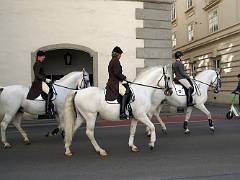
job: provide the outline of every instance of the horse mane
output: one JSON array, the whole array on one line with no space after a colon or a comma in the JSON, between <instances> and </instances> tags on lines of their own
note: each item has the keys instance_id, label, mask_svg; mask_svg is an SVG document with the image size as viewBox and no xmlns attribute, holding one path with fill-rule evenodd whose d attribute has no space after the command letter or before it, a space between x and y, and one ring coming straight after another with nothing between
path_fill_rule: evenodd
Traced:
<instances>
[{"instance_id":1,"label":"horse mane","mask_svg":"<svg viewBox=\"0 0 240 180\"><path fill-rule=\"evenodd\" d=\"M70 78L74 75L80 73L84 73L81 71L73 71L75 72L71 72L64 76L60 79L55 82L62 82L69 79Z\"/></svg>"},{"instance_id":2,"label":"horse mane","mask_svg":"<svg viewBox=\"0 0 240 180\"><path fill-rule=\"evenodd\" d=\"M141 79L147 75L145 74L148 74L154 70L155 69L162 67L163 66L158 65L160 66L150 66L142 69L139 74L135 77L134 81L140 80Z\"/></svg>"},{"instance_id":3,"label":"horse mane","mask_svg":"<svg viewBox=\"0 0 240 180\"><path fill-rule=\"evenodd\" d=\"M205 74L203 73L206 73L206 71L216 71L212 69L206 69L202 71L197 74L196 77L200 77Z\"/></svg>"}]
</instances>

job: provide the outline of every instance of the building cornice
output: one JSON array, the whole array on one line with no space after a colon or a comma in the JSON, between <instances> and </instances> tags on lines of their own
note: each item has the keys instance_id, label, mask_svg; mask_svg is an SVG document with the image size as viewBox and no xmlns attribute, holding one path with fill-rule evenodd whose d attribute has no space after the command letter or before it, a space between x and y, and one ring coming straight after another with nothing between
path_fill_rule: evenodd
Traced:
<instances>
[{"instance_id":1,"label":"building cornice","mask_svg":"<svg viewBox=\"0 0 240 180\"><path fill-rule=\"evenodd\" d=\"M138 2L142 2L157 3L163 3L172 4L173 2L173 0L103 0L106 1L129 1Z\"/></svg>"},{"instance_id":2,"label":"building cornice","mask_svg":"<svg viewBox=\"0 0 240 180\"><path fill-rule=\"evenodd\" d=\"M208 0L208 3L203 9L206 11L212 8L213 7L214 7L222 1L220 0Z\"/></svg>"},{"instance_id":3,"label":"building cornice","mask_svg":"<svg viewBox=\"0 0 240 180\"><path fill-rule=\"evenodd\" d=\"M239 23L222 30L221 30L213 34L209 34L209 35L203 38L199 39L187 44L176 48L174 51L179 50L183 50L181 51L187 52L192 50L215 42L225 38L230 37L232 36L240 33L240 23Z\"/></svg>"}]
</instances>

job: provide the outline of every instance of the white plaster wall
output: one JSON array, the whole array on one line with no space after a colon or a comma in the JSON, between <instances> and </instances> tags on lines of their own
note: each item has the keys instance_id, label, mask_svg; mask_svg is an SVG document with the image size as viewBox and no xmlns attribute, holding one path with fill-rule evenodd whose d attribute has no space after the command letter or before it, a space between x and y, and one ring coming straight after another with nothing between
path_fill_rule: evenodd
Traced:
<instances>
[{"instance_id":1,"label":"white plaster wall","mask_svg":"<svg viewBox=\"0 0 240 180\"><path fill-rule=\"evenodd\" d=\"M30 85L31 81L31 52L41 47L53 44L67 43L86 46L92 49L98 53L98 86L104 87L108 77L107 70L108 61L110 61L112 48L117 45L123 49L124 53L121 61L123 66L124 72L130 80L134 79L136 72L136 67L143 67L143 61L136 58L136 47L143 47L143 41L136 39L136 27L142 27L142 21L135 20L135 8L143 8L143 2L125 2L97 0L32 0L0 0L0 85L21 84Z\"/></svg>"}]
</instances>

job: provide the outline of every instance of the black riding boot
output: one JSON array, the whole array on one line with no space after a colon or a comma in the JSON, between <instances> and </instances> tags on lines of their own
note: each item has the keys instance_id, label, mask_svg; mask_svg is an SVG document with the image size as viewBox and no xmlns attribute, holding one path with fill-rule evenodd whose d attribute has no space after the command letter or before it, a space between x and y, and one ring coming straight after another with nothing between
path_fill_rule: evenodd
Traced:
<instances>
[{"instance_id":1,"label":"black riding boot","mask_svg":"<svg viewBox=\"0 0 240 180\"><path fill-rule=\"evenodd\" d=\"M54 114L53 105L51 100L52 96L50 92L50 90L47 97L45 109L46 113L47 114L52 116Z\"/></svg>"},{"instance_id":2,"label":"black riding boot","mask_svg":"<svg viewBox=\"0 0 240 180\"><path fill-rule=\"evenodd\" d=\"M126 119L129 117L125 114L126 104L128 96L126 93L122 98L121 100L120 107L120 119Z\"/></svg>"},{"instance_id":3,"label":"black riding boot","mask_svg":"<svg viewBox=\"0 0 240 180\"><path fill-rule=\"evenodd\" d=\"M194 106L194 104L192 102L193 98L192 97L193 88L189 88L188 90L187 88L187 106Z\"/></svg>"}]
</instances>

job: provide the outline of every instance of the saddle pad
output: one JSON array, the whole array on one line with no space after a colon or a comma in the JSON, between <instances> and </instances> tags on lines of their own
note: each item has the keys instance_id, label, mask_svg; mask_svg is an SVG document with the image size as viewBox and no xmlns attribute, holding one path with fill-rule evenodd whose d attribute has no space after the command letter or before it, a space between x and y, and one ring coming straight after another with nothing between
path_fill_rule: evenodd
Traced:
<instances>
[{"instance_id":1,"label":"saddle pad","mask_svg":"<svg viewBox=\"0 0 240 180\"><path fill-rule=\"evenodd\" d=\"M175 84L173 81L173 87L175 90L177 95L180 96L186 96L185 90L184 89L182 85L178 84ZM194 85L194 92L191 94L194 95L196 94L196 88L197 88L195 84Z\"/></svg>"},{"instance_id":2,"label":"saddle pad","mask_svg":"<svg viewBox=\"0 0 240 180\"><path fill-rule=\"evenodd\" d=\"M113 101L105 101L109 104L119 104L117 100L117 99Z\"/></svg>"},{"instance_id":3,"label":"saddle pad","mask_svg":"<svg viewBox=\"0 0 240 180\"><path fill-rule=\"evenodd\" d=\"M33 100L41 101L45 101L46 100L42 97L41 93L36 99ZM52 100L54 100L56 97L55 93L51 99Z\"/></svg>"},{"instance_id":4,"label":"saddle pad","mask_svg":"<svg viewBox=\"0 0 240 180\"><path fill-rule=\"evenodd\" d=\"M41 93L35 100L41 101L45 101L41 95Z\"/></svg>"}]
</instances>

